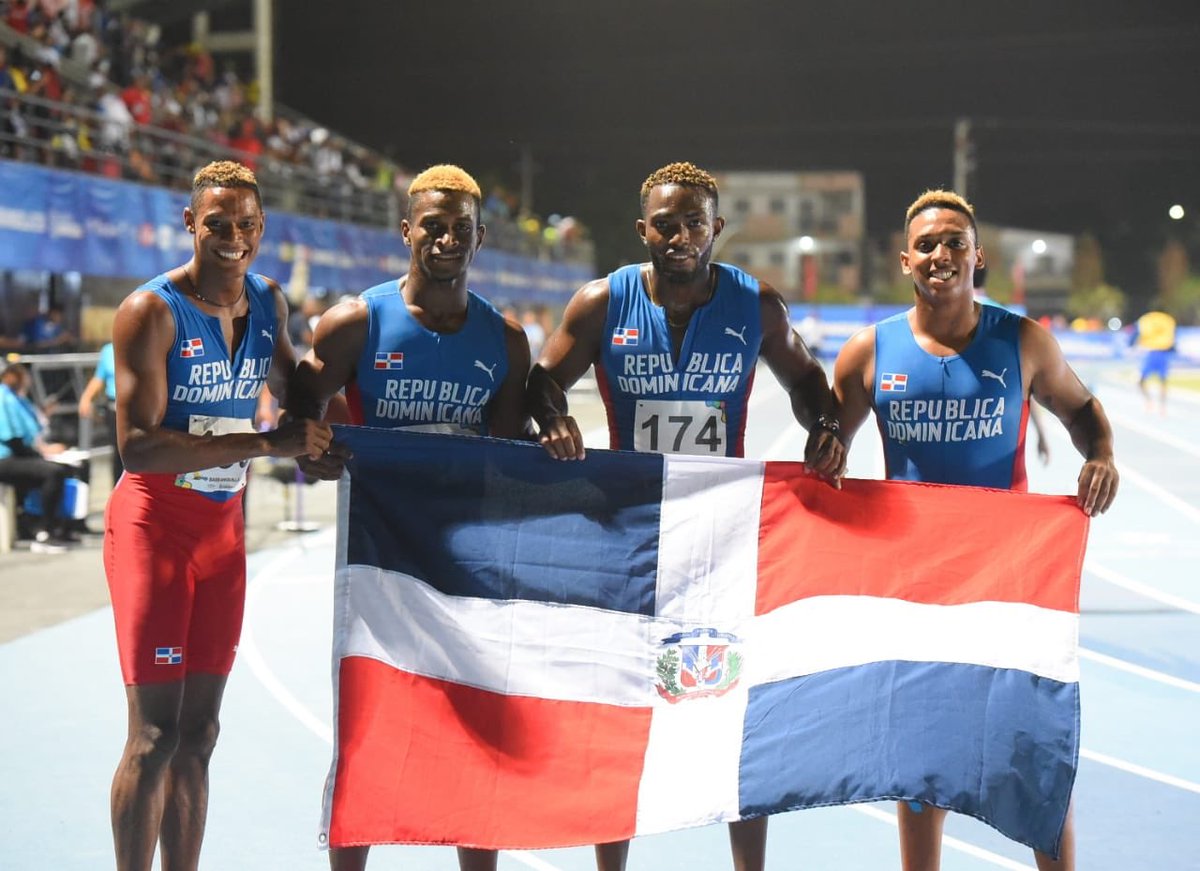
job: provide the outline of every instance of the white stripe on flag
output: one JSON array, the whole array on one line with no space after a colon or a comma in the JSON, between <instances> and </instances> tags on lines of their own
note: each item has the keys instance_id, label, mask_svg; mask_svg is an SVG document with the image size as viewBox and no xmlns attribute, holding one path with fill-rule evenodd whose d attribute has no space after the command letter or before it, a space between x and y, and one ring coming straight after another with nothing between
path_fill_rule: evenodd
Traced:
<instances>
[{"instance_id":1,"label":"white stripe on flag","mask_svg":"<svg viewBox=\"0 0 1200 871\"><path fill-rule=\"evenodd\" d=\"M827 596L801 600L757 617L697 624L575 605L448 596L407 575L356 565L343 569L347 579L347 620L341 654L370 656L401 670L506 694L618 705L705 710L696 699L673 707L660 697L653 684L664 637L704 624L739 637L744 666L741 685L749 687L782 679L872 662L897 660L957 663L1021 670L1066 683L1078 681L1078 660L1073 652L1078 618L1073 614L1017 603L986 602L946 606L864 596ZM668 755L699 759L716 744L708 730L712 713L705 711L703 729L677 714L652 728L652 739L669 743Z\"/></svg>"},{"instance_id":2,"label":"white stripe on flag","mask_svg":"<svg viewBox=\"0 0 1200 871\"><path fill-rule=\"evenodd\" d=\"M893 660L974 664L1003 669L1017 669L1062 682L1078 682L1079 666L1076 650L1078 615L1022 603L988 601L955 605L934 605L866 596L821 596L794 602L754 619L744 630L744 682L753 685L855 665Z\"/></svg>"},{"instance_id":3,"label":"white stripe on flag","mask_svg":"<svg viewBox=\"0 0 1200 871\"><path fill-rule=\"evenodd\" d=\"M656 614L690 628L707 626L735 632L754 614L763 464L720 458L666 456L661 514ZM639 833L673 830L717 819L737 819L740 752L748 689L741 687L723 696L692 700L678 705L661 704L654 710L639 795L636 828Z\"/></svg>"},{"instance_id":4,"label":"white stripe on flag","mask_svg":"<svg viewBox=\"0 0 1200 871\"><path fill-rule=\"evenodd\" d=\"M663 635L670 633L643 616L588 607L518 600L494 600L445 595L411 576L362 565L347 566L350 620L343 654L372 657L404 671L510 695L633 706L649 706L657 696L647 677L654 674L655 649Z\"/></svg>"},{"instance_id":5,"label":"white stripe on flag","mask_svg":"<svg viewBox=\"0 0 1200 871\"><path fill-rule=\"evenodd\" d=\"M715 625L716 620L726 624L753 616L755 603L760 512L764 464L737 459L666 456L660 527L657 616L694 625Z\"/></svg>"}]
</instances>

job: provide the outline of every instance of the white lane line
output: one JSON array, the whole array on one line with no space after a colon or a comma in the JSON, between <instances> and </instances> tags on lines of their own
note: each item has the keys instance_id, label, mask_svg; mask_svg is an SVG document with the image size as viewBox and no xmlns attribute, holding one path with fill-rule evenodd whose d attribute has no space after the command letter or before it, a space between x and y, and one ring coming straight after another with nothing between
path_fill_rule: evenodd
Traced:
<instances>
[{"instance_id":1,"label":"white lane line","mask_svg":"<svg viewBox=\"0 0 1200 871\"><path fill-rule=\"evenodd\" d=\"M1194 522L1200 524L1200 510L1188 502L1155 483L1147 476L1131 468L1123 463L1118 463L1118 469L1123 480L1127 481L1142 489L1181 513Z\"/></svg>"},{"instance_id":2,"label":"white lane line","mask_svg":"<svg viewBox=\"0 0 1200 871\"><path fill-rule=\"evenodd\" d=\"M1101 764L1138 776L1194 793L1200 794L1200 783L1194 782L1090 750L1086 748L1080 748L1080 757Z\"/></svg>"},{"instance_id":3,"label":"white lane line","mask_svg":"<svg viewBox=\"0 0 1200 871\"><path fill-rule=\"evenodd\" d=\"M1114 657L1081 647L1079 651L1080 658L1089 660L1169 686L1200 694L1200 683L1191 681L1148 668Z\"/></svg>"},{"instance_id":4,"label":"white lane line","mask_svg":"<svg viewBox=\"0 0 1200 871\"><path fill-rule=\"evenodd\" d=\"M971 856L1012 871L1030 871L1034 866L1016 861L980 847L950 836L943 836L943 845ZM852 809L867 816L894 826L898 826L896 815L871 805L851 805Z\"/></svg>"},{"instance_id":5,"label":"white lane line","mask_svg":"<svg viewBox=\"0 0 1200 871\"><path fill-rule=\"evenodd\" d=\"M1122 414L1110 412L1106 409L1109 419L1125 428L1150 438L1170 447L1181 451L1200 459L1200 446L1176 436Z\"/></svg>"},{"instance_id":6,"label":"white lane line","mask_svg":"<svg viewBox=\"0 0 1200 871\"><path fill-rule=\"evenodd\" d=\"M275 582L278 570L305 552L305 548L289 547L256 572L248 587L246 613L238 653L254 675L274 699L299 722L326 743L332 745L333 737L332 727L310 711L276 676L257 647L253 633L254 615L264 590Z\"/></svg>"},{"instance_id":7,"label":"white lane line","mask_svg":"<svg viewBox=\"0 0 1200 871\"><path fill-rule=\"evenodd\" d=\"M1200 603L1194 602L1157 589L1151 586L1127 577L1098 563L1094 559L1085 558L1084 570L1114 585L1177 609L1195 614L1200 615Z\"/></svg>"}]
</instances>

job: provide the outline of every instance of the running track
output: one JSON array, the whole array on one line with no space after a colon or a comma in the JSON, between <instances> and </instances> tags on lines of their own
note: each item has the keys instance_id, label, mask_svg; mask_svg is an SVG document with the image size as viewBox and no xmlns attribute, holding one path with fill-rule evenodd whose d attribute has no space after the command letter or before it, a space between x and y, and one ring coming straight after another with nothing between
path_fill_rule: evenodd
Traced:
<instances>
[{"instance_id":1,"label":"running track","mask_svg":"<svg viewBox=\"0 0 1200 871\"><path fill-rule=\"evenodd\" d=\"M1116 372L1086 371L1115 424L1122 490L1112 511L1093 523L1084 580L1080 641L1082 650L1083 748L1075 798L1081 870L1108 871L1200 869L1200 517L1200 403L1176 396L1168 418L1147 414L1136 391ZM329 651L332 532L321 532L251 557L247 619L240 657L226 694L223 734L212 768L212 801L202 867L213 871L322 869L328 867L315 842L321 790L330 755ZM102 610L0 646L0 672L7 709L0 723L3 753L0 781L1 868L67 871L112 867L107 801L111 775L124 738L124 707L109 611ZM872 871L899 867L892 806L885 804L798 812L771 821L768 864L774 870L828 869ZM631 850L630 869L729 869L727 841L723 826L639 839ZM1031 854L974 820L951 817L943 866L948 871L1032 868ZM790 419L780 390L766 371L757 380L746 446L751 456L795 460L802 452L804 433ZM1071 493L1080 462L1061 427L1051 423L1052 464L1043 469L1030 449L1031 490ZM448 848L382 847L373 851L371 871L455 869L454 853ZM593 868L590 848L502 855L501 870L578 871ZM851 475L879 478L883 461L869 423L851 454Z\"/></svg>"}]
</instances>

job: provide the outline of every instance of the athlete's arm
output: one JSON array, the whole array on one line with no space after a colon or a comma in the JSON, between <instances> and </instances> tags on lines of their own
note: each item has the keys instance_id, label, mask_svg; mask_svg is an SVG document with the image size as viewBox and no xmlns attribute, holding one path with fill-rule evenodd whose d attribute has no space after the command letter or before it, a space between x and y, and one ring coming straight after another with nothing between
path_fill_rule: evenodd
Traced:
<instances>
[{"instance_id":1,"label":"athlete's arm","mask_svg":"<svg viewBox=\"0 0 1200 871\"><path fill-rule=\"evenodd\" d=\"M833 390L844 443L848 446L872 409L872 387L874 379L874 359L875 327L869 327L855 333L842 347L835 362Z\"/></svg>"},{"instance_id":2,"label":"athlete's arm","mask_svg":"<svg viewBox=\"0 0 1200 871\"><path fill-rule=\"evenodd\" d=\"M313 345L300 362L289 385L286 406L289 415L310 419L326 419L329 415L331 400L355 377L357 364L364 350L368 336L368 311L366 302L358 297L337 304L322 315L313 332ZM309 456L298 461L301 468L308 475L334 481L340 477L348 452L335 442L321 457ZM344 408L339 408L335 419L344 415Z\"/></svg>"},{"instance_id":3,"label":"athlete's arm","mask_svg":"<svg viewBox=\"0 0 1200 871\"><path fill-rule=\"evenodd\" d=\"M539 359L529 374L525 400L527 412L538 425L541 443L550 455L558 459L584 459L585 453L582 436L575 420L569 415L566 393L598 358L610 294L607 279L598 279L582 287L573 297L566 308L562 322L545 343Z\"/></svg>"},{"instance_id":4,"label":"athlete's arm","mask_svg":"<svg viewBox=\"0 0 1200 871\"><path fill-rule=\"evenodd\" d=\"M761 356L788 394L794 418L808 431L804 462L811 469L836 481L844 474L846 462L845 446L838 437L833 397L822 366L812 355L791 324L786 305L778 292L765 283L760 283L760 307L762 331Z\"/></svg>"},{"instance_id":5,"label":"athlete's arm","mask_svg":"<svg viewBox=\"0 0 1200 871\"><path fill-rule=\"evenodd\" d=\"M104 381L93 375L80 396L78 403L78 413L81 418L87 419L92 417L93 411L93 405L100 392L104 387Z\"/></svg>"},{"instance_id":6,"label":"athlete's arm","mask_svg":"<svg viewBox=\"0 0 1200 871\"><path fill-rule=\"evenodd\" d=\"M519 439L525 436L525 424L524 395L527 375L530 365L530 351L527 336L519 325L505 321L505 339L508 363L508 371L504 380L491 402L489 412L489 434L498 438Z\"/></svg>"},{"instance_id":7,"label":"athlete's arm","mask_svg":"<svg viewBox=\"0 0 1200 871\"><path fill-rule=\"evenodd\" d=\"M319 419L323 417L329 400L354 378L358 361L365 347L368 333L368 315L366 303L359 297L337 304L322 315L313 332L313 345L299 363L288 390L286 407L291 415Z\"/></svg>"},{"instance_id":8,"label":"athlete's arm","mask_svg":"<svg viewBox=\"0 0 1200 871\"><path fill-rule=\"evenodd\" d=\"M1113 455L1113 435L1110 423L1098 399L1090 393L1067 363L1061 349L1050 333L1034 321L1024 318L1020 327L1020 354L1023 373L1028 380L1026 392L1051 411L1065 426L1075 446L1085 460L1078 478L1077 503L1090 516L1105 512L1111 505L1118 490L1119 478Z\"/></svg>"},{"instance_id":9,"label":"athlete's arm","mask_svg":"<svg viewBox=\"0 0 1200 871\"><path fill-rule=\"evenodd\" d=\"M302 420L268 433L238 433L222 435L195 435L161 427L168 403L167 361L176 340L174 320L167 304L154 293L144 292L130 295L119 308L114 323L115 372L117 387L117 442L126 470L137 473L163 473L184 472L232 464L258 456L290 457L305 454L319 456L329 445L331 434L328 425Z\"/></svg>"},{"instance_id":10,"label":"athlete's arm","mask_svg":"<svg viewBox=\"0 0 1200 871\"><path fill-rule=\"evenodd\" d=\"M271 288L276 312L276 321L272 361L267 380L267 386L273 396L282 403L286 399L288 385L295 371L298 360L287 329L289 310L287 301L281 287L272 279L267 279L267 284Z\"/></svg>"}]
</instances>

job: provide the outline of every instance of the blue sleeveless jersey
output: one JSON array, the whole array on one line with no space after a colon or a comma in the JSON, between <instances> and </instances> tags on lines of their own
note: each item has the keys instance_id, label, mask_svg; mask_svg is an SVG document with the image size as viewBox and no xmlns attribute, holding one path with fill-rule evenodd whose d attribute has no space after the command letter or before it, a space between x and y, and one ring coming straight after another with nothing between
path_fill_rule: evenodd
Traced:
<instances>
[{"instance_id":1,"label":"blue sleeveless jersey","mask_svg":"<svg viewBox=\"0 0 1200 871\"><path fill-rule=\"evenodd\" d=\"M347 396L353 422L381 428L417 428L431 432L487 435L489 431L489 404L507 375L508 357L503 316L489 303L469 290L466 323L455 333L437 333L422 326L410 313L396 280L392 280L362 292L368 311L368 336Z\"/></svg>"},{"instance_id":2,"label":"blue sleeveless jersey","mask_svg":"<svg viewBox=\"0 0 1200 871\"><path fill-rule=\"evenodd\" d=\"M1019 349L1020 317L997 306L982 304L977 334L959 356L935 357L918 346L904 312L876 325L874 407L884 446L888 479L980 486L1019 490L1028 489L1024 459L1028 403L1023 394Z\"/></svg>"},{"instance_id":3,"label":"blue sleeveless jersey","mask_svg":"<svg viewBox=\"0 0 1200 871\"><path fill-rule=\"evenodd\" d=\"M608 276L610 295L601 348L596 366L598 385L607 410L612 449L720 456L743 456L747 405L762 337L758 280L733 266L716 263L717 283L712 300L694 311L683 341L679 359L675 361L664 309L652 302L642 280L641 265L623 267Z\"/></svg>"},{"instance_id":4,"label":"blue sleeveless jersey","mask_svg":"<svg viewBox=\"0 0 1200 871\"><path fill-rule=\"evenodd\" d=\"M198 435L253 431L258 398L264 388L274 352L277 318L274 292L261 275L246 274L245 289L249 304L248 320L242 341L231 357L226 345L219 319L202 312L164 275L160 275L138 288L155 293L168 304L175 322L175 340L167 360L168 399L162 427ZM174 484L217 502L229 501L244 488L247 461L227 467L177 474Z\"/></svg>"}]
</instances>

